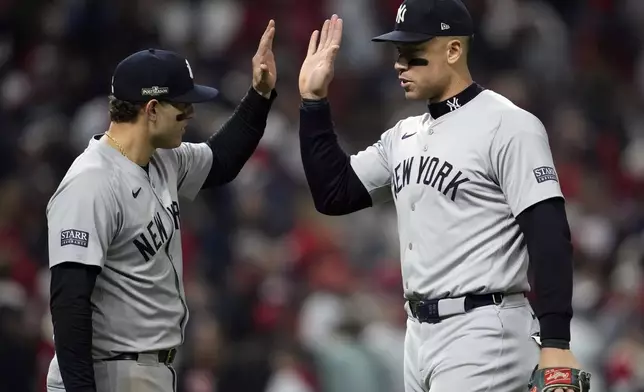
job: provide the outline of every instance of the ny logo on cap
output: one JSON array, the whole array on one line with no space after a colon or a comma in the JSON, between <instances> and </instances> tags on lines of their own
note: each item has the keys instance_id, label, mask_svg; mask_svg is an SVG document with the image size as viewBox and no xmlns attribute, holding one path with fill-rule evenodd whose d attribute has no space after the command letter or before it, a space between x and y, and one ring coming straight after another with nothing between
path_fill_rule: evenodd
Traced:
<instances>
[{"instance_id":1,"label":"ny logo on cap","mask_svg":"<svg viewBox=\"0 0 644 392\"><path fill-rule=\"evenodd\" d=\"M397 14L396 19L396 23L398 24L402 22L404 22L405 14L407 10L406 4L403 3L399 8Z\"/></svg>"}]
</instances>

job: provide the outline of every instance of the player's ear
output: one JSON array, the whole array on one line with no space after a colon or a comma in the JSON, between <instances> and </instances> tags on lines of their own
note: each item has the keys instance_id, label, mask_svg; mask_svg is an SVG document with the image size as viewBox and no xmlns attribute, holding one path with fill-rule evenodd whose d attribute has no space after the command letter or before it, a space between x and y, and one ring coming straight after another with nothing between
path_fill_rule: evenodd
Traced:
<instances>
[{"instance_id":1,"label":"player's ear","mask_svg":"<svg viewBox=\"0 0 644 392\"><path fill-rule=\"evenodd\" d=\"M155 100L151 100L145 105L144 110L145 112L148 116L150 120L156 120L156 114L157 108L159 104L159 101L154 99Z\"/></svg>"},{"instance_id":2,"label":"player's ear","mask_svg":"<svg viewBox=\"0 0 644 392\"><path fill-rule=\"evenodd\" d=\"M450 65L454 64L462 57L464 48L462 43L460 39L453 37L447 41L447 60Z\"/></svg>"}]
</instances>

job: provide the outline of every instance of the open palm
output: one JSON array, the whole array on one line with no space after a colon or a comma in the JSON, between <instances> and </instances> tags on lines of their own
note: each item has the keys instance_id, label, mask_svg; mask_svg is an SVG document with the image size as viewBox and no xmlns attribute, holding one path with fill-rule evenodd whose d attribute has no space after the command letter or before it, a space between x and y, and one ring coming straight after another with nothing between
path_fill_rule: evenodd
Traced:
<instances>
[{"instance_id":1,"label":"open palm","mask_svg":"<svg viewBox=\"0 0 644 392\"><path fill-rule=\"evenodd\" d=\"M268 98L275 86L277 77L276 63L272 49L275 32L275 24L274 20L270 20L264 33L261 38L257 51L252 60L253 74L253 88L260 94Z\"/></svg>"},{"instance_id":2,"label":"open palm","mask_svg":"<svg viewBox=\"0 0 644 392\"><path fill-rule=\"evenodd\" d=\"M337 15L333 15L331 19L324 22L321 32L317 30L313 32L310 40L306 57L302 65L299 77L299 88L302 98L309 99L321 99L327 96L328 91L328 87L334 75L334 62L340 47L342 36L342 20Z\"/></svg>"}]
</instances>

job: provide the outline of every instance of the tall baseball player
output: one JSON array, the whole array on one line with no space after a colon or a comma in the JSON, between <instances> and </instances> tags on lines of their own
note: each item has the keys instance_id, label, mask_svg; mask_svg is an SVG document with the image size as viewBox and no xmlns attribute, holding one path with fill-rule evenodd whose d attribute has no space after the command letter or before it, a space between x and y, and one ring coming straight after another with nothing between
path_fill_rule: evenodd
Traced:
<instances>
[{"instance_id":1,"label":"tall baseball player","mask_svg":"<svg viewBox=\"0 0 644 392\"><path fill-rule=\"evenodd\" d=\"M401 120L365 150L349 157L339 146L334 132L327 92L334 70L333 63L341 43L342 21L335 15L313 34L298 82L302 99L300 125L301 155L308 182L317 210L328 215L344 215L393 199L397 210L404 291L409 318L405 345L405 391L520 392L530 385L533 391L580 391L589 389L588 374L579 370L579 364L569 350L572 282L571 243L564 203L544 127L538 119L500 95L473 82L466 61L473 34L472 19L461 0L406 0L397 11L395 31L376 37L374 41L395 43L399 55L395 65L406 99L428 101L428 113ZM528 260L534 263L538 311L535 317L524 293L530 289L527 276Z\"/></svg>"},{"instance_id":2,"label":"tall baseball player","mask_svg":"<svg viewBox=\"0 0 644 392\"><path fill-rule=\"evenodd\" d=\"M186 143L181 141L187 123L193 115L193 103L209 101L217 96L217 89L194 84L192 68L186 59L173 52L151 49L138 52L124 59L115 69L110 100L111 125L106 133L92 138L86 150L75 160L47 206L51 279L51 310L54 328L56 355L50 365L47 383L48 392L167 392L176 390L176 377L172 365L178 347L183 343L188 314L182 277L181 227L179 197L194 199L201 188L221 185L233 180L256 148L264 132L268 113L275 97L276 67L272 51L272 43L275 32L274 22L270 21L260 41L258 50L252 61L253 75L252 86L227 123L204 143Z\"/></svg>"}]
</instances>

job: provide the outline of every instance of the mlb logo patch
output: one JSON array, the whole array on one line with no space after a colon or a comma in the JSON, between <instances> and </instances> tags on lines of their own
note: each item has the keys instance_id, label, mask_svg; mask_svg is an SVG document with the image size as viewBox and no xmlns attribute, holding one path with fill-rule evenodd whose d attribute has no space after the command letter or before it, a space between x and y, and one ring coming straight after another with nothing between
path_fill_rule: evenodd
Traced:
<instances>
[{"instance_id":1,"label":"mlb logo patch","mask_svg":"<svg viewBox=\"0 0 644 392\"><path fill-rule=\"evenodd\" d=\"M553 181L558 182L557 175L555 169L551 167L543 166L544 167L539 167L533 170L533 172L538 183L542 183L546 181Z\"/></svg>"},{"instance_id":2,"label":"mlb logo patch","mask_svg":"<svg viewBox=\"0 0 644 392\"><path fill-rule=\"evenodd\" d=\"M61 231L61 246L72 245L88 248L88 243L89 237L88 232L83 231L74 229L67 230Z\"/></svg>"}]
</instances>

